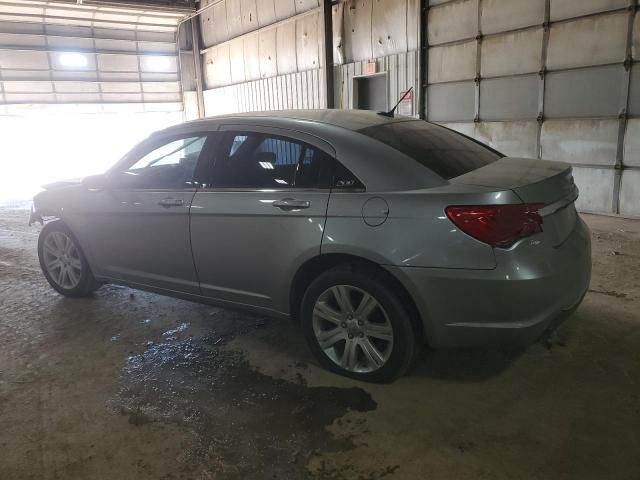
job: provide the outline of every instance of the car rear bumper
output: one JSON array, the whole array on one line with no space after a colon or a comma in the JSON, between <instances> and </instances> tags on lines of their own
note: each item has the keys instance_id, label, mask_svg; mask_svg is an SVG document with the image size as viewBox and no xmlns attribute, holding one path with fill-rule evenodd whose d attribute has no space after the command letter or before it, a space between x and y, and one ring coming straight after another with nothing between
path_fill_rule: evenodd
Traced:
<instances>
[{"instance_id":1,"label":"car rear bumper","mask_svg":"<svg viewBox=\"0 0 640 480\"><path fill-rule=\"evenodd\" d=\"M497 269L491 270L477 270L397 267L385 267L403 283L414 299L422 319L427 341L433 347L510 345L525 345L534 342L547 330L553 327L579 305L588 289L591 271L591 249L589 229L579 217L572 232L560 246L552 247L535 241L535 237L523 240L509 251L496 250Z\"/></svg>"}]
</instances>

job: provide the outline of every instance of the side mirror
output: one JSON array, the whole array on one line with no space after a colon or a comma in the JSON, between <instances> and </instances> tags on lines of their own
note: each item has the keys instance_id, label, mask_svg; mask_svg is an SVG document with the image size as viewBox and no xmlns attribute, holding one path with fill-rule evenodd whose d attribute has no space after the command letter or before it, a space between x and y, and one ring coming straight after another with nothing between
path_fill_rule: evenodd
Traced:
<instances>
[{"instance_id":1,"label":"side mirror","mask_svg":"<svg viewBox=\"0 0 640 480\"><path fill-rule=\"evenodd\" d=\"M85 177L82 181L82 184L86 190L91 191L100 191L104 190L108 188L110 183L106 174L102 174Z\"/></svg>"}]
</instances>

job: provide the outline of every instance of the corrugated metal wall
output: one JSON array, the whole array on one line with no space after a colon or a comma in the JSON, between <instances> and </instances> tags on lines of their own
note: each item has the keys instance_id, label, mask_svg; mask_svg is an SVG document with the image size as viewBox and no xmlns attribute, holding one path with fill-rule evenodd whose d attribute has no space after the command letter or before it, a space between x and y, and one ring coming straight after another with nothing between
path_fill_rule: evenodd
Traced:
<instances>
[{"instance_id":1,"label":"corrugated metal wall","mask_svg":"<svg viewBox=\"0 0 640 480\"><path fill-rule=\"evenodd\" d=\"M316 69L292 73L255 81L236 84L204 91L205 110L210 115L216 115L241 112L289 109L318 108L324 108L326 104L324 85L324 70Z\"/></svg>"},{"instance_id":2,"label":"corrugated metal wall","mask_svg":"<svg viewBox=\"0 0 640 480\"><path fill-rule=\"evenodd\" d=\"M574 178L582 191L577 206L585 211L640 215L640 63L640 14L636 13L637 2L632 0L431 0L428 15L428 86L426 98L428 119L442 123L472 136L510 155L555 159L574 163Z\"/></svg>"},{"instance_id":3,"label":"corrugated metal wall","mask_svg":"<svg viewBox=\"0 0 640 480\"><path fill-rule=\"evenodd\" d=\"M182 110L182 102L175 43L176 25L188 10L142 7L84 5L68 3L35 0L27 2L0 0L0 114L19 112L31 105L76 105L79 112L104 111L133 111Z\"/></svg>"}]
</instances>

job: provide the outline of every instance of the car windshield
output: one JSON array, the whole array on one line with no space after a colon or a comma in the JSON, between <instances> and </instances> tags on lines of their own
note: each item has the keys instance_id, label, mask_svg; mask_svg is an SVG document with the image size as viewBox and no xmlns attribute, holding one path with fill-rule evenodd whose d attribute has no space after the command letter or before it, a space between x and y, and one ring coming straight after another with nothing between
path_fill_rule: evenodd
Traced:
<instances>
[{"instance_id":1,"label":"car windshield","mask_svg":"<svg viewBox=\"0 0 640 480\"><path fill-rule=\"evenodd\" d=\"M504 156L498 152L466 136L440 126L424 121L416 120L390 123L368 127L358 131L363 134L382 142L407 155L445 179L450 179L464 174L489 164Z\"/></svg>"}]
</instances>

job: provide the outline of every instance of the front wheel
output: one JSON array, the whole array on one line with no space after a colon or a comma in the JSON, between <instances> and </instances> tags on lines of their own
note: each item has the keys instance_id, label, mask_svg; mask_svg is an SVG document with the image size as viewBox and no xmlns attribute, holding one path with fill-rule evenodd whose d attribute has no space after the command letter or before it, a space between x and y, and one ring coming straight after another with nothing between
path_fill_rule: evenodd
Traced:
<instances>
[{"instance_id":1,"label":"front wheel","mask_svg":"<svg viewBox=\"0 0 640 480\"><path fill-rule=\"evenodd\" d=\"M67 226L62 222L58 220L47 224L41 231L38 242L38 255L41 268L49 284L57 291L63 295L71 297L88 296L96 289L97 285L86 259L75 237Z\"/></svg>"},{"instance_id":2,"label":"front wheel","mask_svg":"<svg viewBox=\"0 0 640 480\"><path fill-rule=\"evenodd\" d=\"M374 382L390 382L405 372L411 364L416 350L416 337L410 317L395 291L386 286L383 277L372 272L344 267L338 267L324 273L311 283L304 296L301 309L301 317L306 338L310 348L320 363L328 369L342 375L360 380Z\"/></svg>"}]
</instances>

